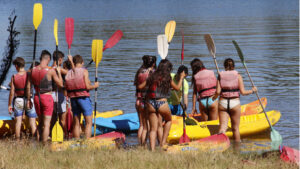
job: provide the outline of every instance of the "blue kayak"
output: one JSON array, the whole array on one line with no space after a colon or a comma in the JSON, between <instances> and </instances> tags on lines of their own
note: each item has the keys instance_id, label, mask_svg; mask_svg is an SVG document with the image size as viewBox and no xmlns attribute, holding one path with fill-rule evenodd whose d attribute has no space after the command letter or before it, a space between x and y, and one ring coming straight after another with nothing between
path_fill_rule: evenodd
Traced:
<instances>
[{"instance_id":1,"label":"blue kayak","mask_svg":"<svg viewBox=\"0 0 300 169\"><path fill-rule=\"evenodd\" d=\"M125 133L129 133L137 131L139 127L139 119L137 113L128 113L130 114L125 114L109 118L100 118L102 117L96 118L96 135L97 135L113 131L121 131ZM92 125L92 134L93 132L93 126L95 125Z\"/></svg>"},{"instance_id":2,"label":"blue kayak","mask_svg":"<svg viewBox=\"0 0 300 169\"><path fill-rule=\"evenodd\" d=\"M10 116L0 116L0 120L12 120L14 119Z\"/></svg>"}]
</instances>

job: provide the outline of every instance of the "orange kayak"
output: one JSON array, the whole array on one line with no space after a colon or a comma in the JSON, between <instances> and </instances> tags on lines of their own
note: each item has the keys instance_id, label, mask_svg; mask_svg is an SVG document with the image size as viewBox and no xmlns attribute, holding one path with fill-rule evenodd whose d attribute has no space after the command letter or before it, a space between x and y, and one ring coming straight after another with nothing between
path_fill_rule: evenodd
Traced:
<instances>
[{"instance_id":1,"label":"orange kayak","mask_svg":"<svg viewBox=\"0 0 300 169\"><path fill-rule=\"evenodd\" d=\"M241 108L241 114L242 116L247 115L257 114L262 112L263 110L259 102L259 100L257 100L252 102L251 102L247 104L242 105ZM193 117L194 118L198 121L202 121L200 120L201 118L201 114L189 114L189 117ZM262 99L261 97L262 104L263 102L264 108L265 108L267 104L267 99L268 98L264 97Z\"/></svg>"}]
</instances>

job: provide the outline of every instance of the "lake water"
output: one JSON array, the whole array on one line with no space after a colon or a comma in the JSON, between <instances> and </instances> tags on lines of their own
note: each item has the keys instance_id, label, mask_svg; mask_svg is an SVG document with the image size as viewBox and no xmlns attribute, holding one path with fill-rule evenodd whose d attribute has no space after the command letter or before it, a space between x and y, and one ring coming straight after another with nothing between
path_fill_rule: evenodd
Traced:
<instances>
[{"instance_id":1,"label":"lake water","mask_svg":"<svg viewBox=\"0 0 300 169\"><path fill-rule=\"evenodd\" d=\"M85 1L75 0L49 0L43 2L43 19L38 29L37 46L37 59L41 50L46 49L52 53L55 49L55 41L53 35L53 22L56 17L59 22L59 49L67 53L67 45L65 41L64 26L64 18L73 17L75 21L74 37L71 51L73 55L78 54L83 55L86 63L91 59L91 43L93 39L102 39L106 41L117 29L121 29L124 34L123 39L114 47L104 52L102 61L99 66L98 74L100 78L101 86L98 91L98 111L105 111L115 109L121 109L126 113L135 112L135 88L133 84L134 74L141 64L141 57L146 54L151 55L157 55L156 36L164 33L164 25L170 20L176 20L177 24L175 35L170 46L168 58L172 61L175 73L180 64L181 40L180 29L184 29L185 39L185 57L184 64L190 68L189 64L192 59L197 57L204 61L206 67L215 70L212 58L209 54L203 36L207 33L211 33L215 41L217 52L216 56L221 70L225 58L232 57L236 62L236 68L244 78L246 88L250 89L250 82L231 41L236 39L244 53L247 65L255 83L259 90L260 95L268 98L267 110L279 110L282 114L280 121L275 125L275 129L279 131L283 137L284 144L298 149L299 143L299 17L298 0L292 0L288 1L280 0L251 1L233 0L216 1L192 0L183 1L177 0L165 1L153 0L149 1L129 0L98 1L94 0ZM34 30L32 19L33 4L38 1L21 1L1 0L0 5L0 52L3 52L8 33L6 29L8 25L8 17L14 8L17 16L16 27L21 33L19 37L20 43L17 55L26 58L28 68L32 61ZM2 90L0 96L0 105L3 109L0 114L6 116L8 92ZM241 97L242 104L256 100L255 95ZM90 78L94 81L94 68L90 66ZM12 66L8 78L16 71ZM191 93L189 103L188 111L191 111ZM6 79L4 85L9 84L9 78ZM186 78L190 81L191 77Z\"/></svg>"}]
</instances>

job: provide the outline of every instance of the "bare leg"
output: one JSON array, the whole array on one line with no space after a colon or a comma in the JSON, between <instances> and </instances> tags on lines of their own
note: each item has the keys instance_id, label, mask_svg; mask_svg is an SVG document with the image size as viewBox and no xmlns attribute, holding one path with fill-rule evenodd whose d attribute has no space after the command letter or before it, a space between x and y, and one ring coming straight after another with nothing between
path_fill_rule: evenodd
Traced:
<instances>
[{"instance_id":1,"label":"bare leg","mask_svg":"<svg viewBox=\"0 0 300 169\"><path fill-rule=\"evenodd\" d=\"M149 119L147 110L145 108L144 113L144 115L142 120L143 124L143 129L141 139L141 145L145 146L147 141L146 142L147 133L149 133L150 128L149 123Z\"/></svg>"},{"instance_id":2,"label":"bare leg","mask_svg":"<svg viewBox=\"0 0 300 169\"><path fill-rule=\"evenodd\" d=\"M21 128L22 120L22 116L17 116L15 119L15 128L16 140L19 140L20 138Z\"/></svg>"},{"instance_id":3,"label":"bare leg","mask_svg":"<svg viewBox=\"0 0 300 169\"><path fill-rule=\"evenodd\" d=\"M229 116L227 112L226 113L226 108L223 107L219 104L218 108L219 112L219 117L220 127L218 133L225 133L227 131L228 125Z\"/></svg>"},{"instance_id":4,"label":"bare leg","mask_svg":"<svg viewBox=\"0 0 300 169\"><path fill-rule=\"evenodd\" d=\"M208 119L208 115L206 111L206 108L201 104L203 103L199 102L199 108L201 115L201 121L207 121Z\"/></svg>"},{"instance_id":5,"label":"bare leg","mask_svg":"<svg viewBox=\"0 0 300 169\"><path fill-rule=\"evenodd\" d=\"M50 131L51 116L44 116L43 123L43 130L42 139L43 143L46 143L47 142Z\"/></svg>"},{"instance_id":6,"label":"bare leg","mask_svg":"<svg viewBox=\"0 0 300 169\"><path fill-rule=\"evenodd\" d=\"M137 137L138 135L138 141L140 144L141 146L142 144L142 135L144 127L143 126L143 114L142 116L143 111L141 107L140 106L140 102L139 104L137 100L136 102L136 108L138 115L140 124L139 127Z\"/></svg>"},{"instance_id":7,"label":"bare leg","mask_svg":"<svg viewBox=\"0 0 300 169\"><path fill-rule=\"evenodd\" d=\"M36 134L37 129L36 122L36 118L29 118L29 125L30 123L32 137L34 137Z\"/></svg>"},{"instance_id":8,"label":"bare leg","mask_svg":"<svg viewBox=\"0 0 300 169\"><path fill-rule=\"evenodd\" d=\"M163 130L163 134L161 146L164 146L166 143L167 138L169 134L170 129L172 124L172 119L171 112L167 103L165 104L164 104L160 107L158 111L161 116L162 116L165 121L165 124Z\"/></svg>"},{"instance_id":9,"label":"bare leg","mask_svg":"<svg viewBox=\"0 0 300 169\"><path fill-rule=\"evenodd\" d=\"M74 138L79 139L80 137L80 116L73 116L73 134Z\"/></svg>"},{"instance_id":10,"label":"bare leg","mask_svg":"<svg viewBox=\"0 0 300 169\"><path fill-rule=\"evenodd\" d=\"M86 138L90 138L91 136L92 121L92 116L84 116L85 120L85 136Z\"/></svg>"},{"instance_id":11,"label":"bare leg","mask_svg":"<svg viewBox=\"0 0 300 169\"><path fill-rule=\"evenodd\" d=\"M218 101L216 101L210 106L209 111L208 121L209 120L217 120L218 118Z\"/></svg>"},{"instance_id":12,"label":"bare leg","mask_svg":"<svg viewBox=\"0 0 300 169\"><path fill-rule=\"evenodd\" d=\"M158 140L161 147L163 143L163 120L161 115L159 114L157 114L158 120L158 127L157 132Z\"/></svg>"},{"instance_id":13,"label":"bare leg","mask_svg":"<svg viewBox=\"0 0 300 169\"><path fill-rule=\"evenodd\" d=\"M241 141L240 138L239 126L240 122L241 108L241 107L242 106L238 105L236 106L230 110L231 125L233 134L233 138L235 142L239 142Z\"/></svg>"},{"instance_id":14,"label":"bare leg","mask_svg":"<svg viewBox=\"0 0 300 169\"><path fill-rule=\"evenodd\" d=\"M146 102L147 106L149 115L150 131L149 136L150 143L150 147L151 151L154 151L155 149L156 139L157 135L158 121L155 109L153 108L151 104L147 103Z\"/></svg>"},{"instance_id":15,"label":"bare leg","mask_svg":"<svg viewBox=\"0 0 300 169\"><path fill-rule=\"evenodd\" d=\"M65 134L67 133L67 128L66 119L67 113L65 112L59 114L60 123L62 127Z\"/></svg>"}]
</instances>

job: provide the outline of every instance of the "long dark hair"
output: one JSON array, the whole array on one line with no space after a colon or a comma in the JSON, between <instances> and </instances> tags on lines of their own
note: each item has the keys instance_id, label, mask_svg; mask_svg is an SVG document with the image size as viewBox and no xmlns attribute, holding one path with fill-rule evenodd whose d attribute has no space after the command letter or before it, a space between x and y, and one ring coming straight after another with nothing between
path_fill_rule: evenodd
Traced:
<instances>
[{"instance_id":1,"label":"long dark hair","mask_svg":"<svg viewBox=\"0 0 300 169\"><path fill-rule=\"evenodd\" d=\"M150 76L147 80L147 85L148 89L150 89L149 87L155 84L159 87L161 88L161 93L164 94L168 94L169 91L171 87L171 81L172 79L170 74L172 70L173 66L171 62L169 60L165 59L163 59L158 66L157 70L153 73Z\"/></svg>"},{"instance_id":2,"label":"long dark hair","mask_svg":"<svg viewBox=\"0 0 300 169\"><path fill-rule=\"evenodd\" d=\"M200 59L196 58L192 60L190 64L191 65L192 73L193 71L192 76L192 86L193 86L195 82L193 81L195 81L194 77L197 73L203 69L205 69L205 67L203 63Z\"/></svg>"},{"instance_id":3,"label":"long dark hair","mask_svg":"<svg viewBox=\"0 0 300 169\"><path fill-rule=\"evenodd\" d=\"M135 87L138 83L138 75L145 69L149 69L147 68L154 67L152 68L156 69L156 56L145 55L142 57L143 63L139 69L137 71L135 75L134 83Z\"/></svg>"},{"instance_id":4,"label":"long dark hair","mask_svg":"<svg viewBox=\"0 0 300 169\"><path fill-rule=\"evenodd\" d=\"M224 65L225 70L234 70L235 66L234 60L230 58L227 58L226 60L225 58Z\"/></svg>"},{"instance_id":5,"label":"long dark hair","mask_svg":"<svg viewBox=\"0 0 300 169\"><path fill-rule=\"evenodd\" d=\"M182 65L178 68L177 73L175 76L175 79L178 83L180 79L180 74L183 72L185 72L186 75L188 75L188 68L186 66Z\"/></svg>"}]
</instances>

